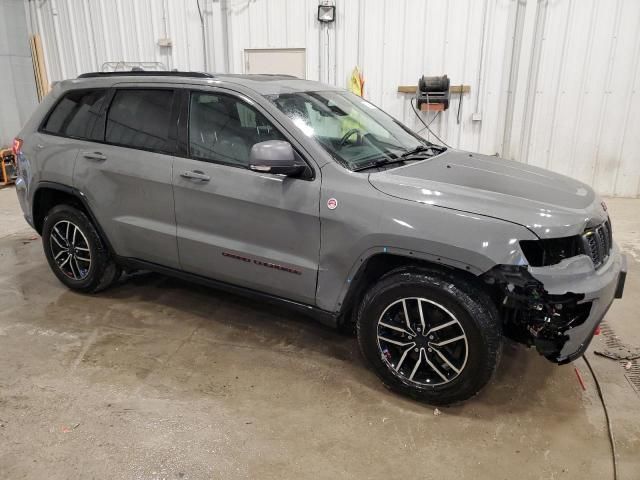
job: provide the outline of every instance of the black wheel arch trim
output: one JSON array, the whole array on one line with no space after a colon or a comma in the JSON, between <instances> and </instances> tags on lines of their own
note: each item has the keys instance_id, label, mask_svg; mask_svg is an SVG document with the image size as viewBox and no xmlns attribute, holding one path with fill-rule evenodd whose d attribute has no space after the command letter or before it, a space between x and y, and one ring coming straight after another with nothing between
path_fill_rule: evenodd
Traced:
<instances>
[{"instance_id":1,"label":"black wheel arch trim","mask_svg":"<svg viewBox=\"0 0 640 480\"><path fill-rule=\"evenodd\" d=\"M349 273L346 283L338 299L336 315L343 321L348 320L345 316L355 307L358 300L365 293L368 283L366 274L373 261L380 259L397 260L398 264L387 270L382 275L401 267L429 267L445 271L459 272L477 277L485 272L475 266L439 255L388 247L375 247L364 252L356 262Z\"/></svg>"},{"instance_id":2,"label":"black wheel arch trim","mask_svg":"<svg viewBox=\"0 0 640 480\"><path fill-rule=\"evenodd\" d=\"M35 224L35 214L34 210L36 197L39 191L43 189L53 189L67 194L79 200L99 234L101 238L104 242L109 252L116 259L116 254L108 237L102 228L92 210L85 195L79 190L64 184L48 181L40 181L33 193L31 200L31 214ZM39 231L40 235L43 232Z\"/></svg>"}]
</instances>

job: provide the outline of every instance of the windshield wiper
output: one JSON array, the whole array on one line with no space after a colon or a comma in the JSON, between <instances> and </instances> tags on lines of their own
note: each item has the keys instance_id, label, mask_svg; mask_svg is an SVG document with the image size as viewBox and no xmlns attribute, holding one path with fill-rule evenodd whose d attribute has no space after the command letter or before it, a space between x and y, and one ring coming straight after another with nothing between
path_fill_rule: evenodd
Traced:
<instances>
[{"instance_id":1,"label":"windshield wiper","mask_svg":"<svg viewBox=\"0 0 640 480\"><path fill-rule=\"evenodd\" d=\"M413 149L407 151L402 154L401 155L402 159L418 153L429 150L431 148L423 145L419 145Z\"/></svg>"},{"instance_id":2,"label":"windshield wiper","mask_svg":"<svg viewBox=\"0 0 640 480\"><path fill-rule=\"evenodd\" d=\"M440 151L440 153L446 149L442 148L432 145L427 146L423 145L419 145L415 148L407 151L401 155L402 158L406 158L414 155L420 153L428 151Z\"/></svg>"},{"instance_id":3,"label":"windshield wiper","mask_svg":"<svg viewBox=\"0 0 640 480\"><path fill-rule=\"evenodd\" d=\"M393 164L399 163L403 163L409 161L413 161L413 159L408 159L401 156L396 158L379 158L362 166L353 169L352 171L360 171L372 168L376 168Z\"/></svg>"},{"instance_id":4,"label":"windshield wiper","mask_svg":"<svg viewBox=\"0 0 640 480\"><path fill-rule=\"evenodd\" d=\"M417 155L423 153L423 152L432 151L436 154L442 153L447 148L431 145L428 146L420 145L415 148L405 152L399 156L395 154L390 153L385 157L378 158L362 166L356 167L352 171L358 171L385 166L392 164L423 160L433 155ZM419 156L412 158L415 155Z\"/></svg>"}]
</instances>

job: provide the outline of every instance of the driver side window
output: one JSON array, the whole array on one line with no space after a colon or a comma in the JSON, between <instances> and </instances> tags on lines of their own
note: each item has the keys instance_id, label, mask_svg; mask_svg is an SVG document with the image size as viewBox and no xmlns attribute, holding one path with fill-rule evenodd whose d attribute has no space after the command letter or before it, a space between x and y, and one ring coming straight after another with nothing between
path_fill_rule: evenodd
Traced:
<instances>
[{"instance_id":1,"label":"driver side window","mask_svg":"<svg viewBox=\"0 0 640 480\"><path fill-rule=\"evenodd\" d=\"M197 92L191 92L189 115L189 151L191 157L198 159L240 167L248 167L249 155L253 144L269 140L285 140L276 128L257 110L239 99L229 95L215 93Z\"/></svg>"}]
</instances>

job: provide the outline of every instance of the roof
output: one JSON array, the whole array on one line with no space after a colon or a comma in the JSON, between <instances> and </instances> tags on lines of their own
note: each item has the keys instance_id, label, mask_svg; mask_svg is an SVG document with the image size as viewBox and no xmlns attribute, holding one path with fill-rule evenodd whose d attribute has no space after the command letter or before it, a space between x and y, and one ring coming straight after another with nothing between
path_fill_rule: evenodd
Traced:
<instances>
[{"instance_id":1,"label":"roof","mask_svg":"<svg viewBox=\"0 0 640 480\"><path fill-rule=\"evenodd\" d=\"M220 74L213 77L226 82L239 84L252 89L263 95L302 92L306 91L337 90L342 90L336 87L319 82L297 78L293 76L283 75Z\"/></svg>"},{"instance_id":2,"label":"roof","mask_svg":"<svg viewBox=\"0 0 640 480\"><path fill-rule=\"evenodd\" d=\"M132 72L99 72L82 74L76 79L67 81L77 88L81 84L85 86L90 83L113 84L125 82L166 83L185 83L207 85L226 83L239 85L249 88L262 95L268 95L309 91L342 90L333 86L314 81L301 79L288 75L246 74L213 74L198 72L163 71L159 72L149 71L134 71Z\"/></svg>"}]
</instances>

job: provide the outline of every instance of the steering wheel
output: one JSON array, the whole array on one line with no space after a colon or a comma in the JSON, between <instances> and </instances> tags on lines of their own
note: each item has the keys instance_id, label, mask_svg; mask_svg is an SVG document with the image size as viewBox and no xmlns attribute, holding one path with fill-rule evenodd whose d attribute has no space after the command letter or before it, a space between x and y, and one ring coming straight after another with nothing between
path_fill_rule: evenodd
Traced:
<instances>
[{"instance_id":1,"label":"steering wheel","mask_svg":"<svg viewBox=\"0 0 640 480\"><path fill-rule=\"evenodd\" d=\"M340 141L340 146L341 146L345 145L347 140L356 133L360 139L360 130L356 128L352 129L348 130L343 136Z\"/></svg>"}]
</instances>

